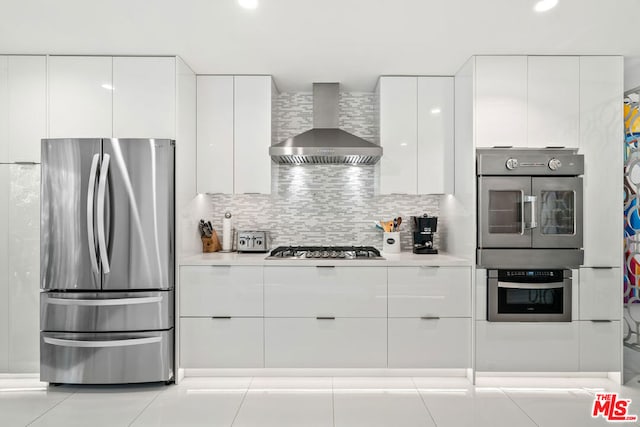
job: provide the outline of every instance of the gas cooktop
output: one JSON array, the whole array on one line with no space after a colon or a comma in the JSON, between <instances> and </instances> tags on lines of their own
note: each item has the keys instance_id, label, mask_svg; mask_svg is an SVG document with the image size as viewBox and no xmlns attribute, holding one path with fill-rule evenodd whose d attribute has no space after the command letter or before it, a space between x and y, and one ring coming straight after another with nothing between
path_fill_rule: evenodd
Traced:
<instances>
[{"instance_id":1,"label":"gas cooktop","mask_svg":"<svg viewBox=\"0 0 640 427\"><path fill-rule=\"evenodd\" d=\"M281 246L272 250L270 254L266 259L343 259L350 260L355 259L359 260L364 259L384 259L376 248L369 246Z\"/></svg>"}]
</instances>

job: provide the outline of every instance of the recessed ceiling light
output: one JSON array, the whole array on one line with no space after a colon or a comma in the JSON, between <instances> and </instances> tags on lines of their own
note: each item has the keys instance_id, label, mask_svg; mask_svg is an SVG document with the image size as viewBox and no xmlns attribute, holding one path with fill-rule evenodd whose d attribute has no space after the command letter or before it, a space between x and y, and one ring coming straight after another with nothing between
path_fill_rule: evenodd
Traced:
<instances>
[{"instance_id":1,"label":"recessed ceiling light","mask_svg":"<svg viewBox=\"0 0 640 427\"><path fill-rule=\"evenodd\" d=\"M551 9L557 5L558 4L558 0L539 0L534 6L534 10L537 12L545 12Z\"/></svg>"},{"instance_id":2,"label":"recessed ceiling light","mask_svg":"<svg viewBox=\"0 0 640 427\"><path fill-rule=\"evenodd\" d=\"M101 87L107 90L111 90L112 91L114 89L112 85L107 83L103 84L102 83Z\"/></svg>"},{"instance_id":3,"label":"recessed ceiling light","mask_svg":"<svg viewBox=\"0 0 640 427\"><path fill-rule=\"evenodd\" d=\"M258 0L238 0L239 5L244 8L247 9L256 9L258 5Z\"/></svg>"},{"instance_id":4,"label":"recessed ceiling light","mask_svg":"<svg viewBox=\"0 0 640 427\"><path fill-rule=\"evenodd\" d=\"M434 107L436 108L432 108L430 111L431 114L436 115L441 113L441 109L438 107Z\"/></svg>"}]
</instances>

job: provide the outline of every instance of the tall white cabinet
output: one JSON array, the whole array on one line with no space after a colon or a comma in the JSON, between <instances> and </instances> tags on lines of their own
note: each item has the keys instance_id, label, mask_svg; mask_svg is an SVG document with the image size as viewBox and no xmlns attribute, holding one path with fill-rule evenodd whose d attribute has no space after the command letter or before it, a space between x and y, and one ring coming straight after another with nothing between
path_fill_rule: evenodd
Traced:
<instances>
[{"instance_id":1,"label":"tall white cabinet","mask_svg":"<svg viewBox=\"0 0 640 427\"><path fill-rule=\"evenodd\" d=\"M221 193L232 194L254 193L269 194L271 190L271 161L268 154L268 149L272 141L272 99L276 91L271 76L223 76L203 75L197 77L198 105L197 144L198 150L197 171L198 193Z\"/></svg>"},{"instance_id":2,"label":"tall white cabinet","mask_svg":"<svg viewBox=\"0 0 640 427\"><path fill-rule=\"evenodd\" d=\"M453 77L444 77L382 76L376 89L379 105L380 144L385 153L380 161L380 194L453 194L454 178L454 142Z\"/></svg>"},{"instance_id":3,"label":"tall white cabinet","mask_svg":"<svg viewBox=\"0 0 640 427\"><path fill-rule=\"evenodd\" d=\"M36 163L40 161L40 139L47 136L46 109L46 56L11 55L9 56L0 56L0 163L10 163L19 162Z\"/></svg>"}]
</instances>

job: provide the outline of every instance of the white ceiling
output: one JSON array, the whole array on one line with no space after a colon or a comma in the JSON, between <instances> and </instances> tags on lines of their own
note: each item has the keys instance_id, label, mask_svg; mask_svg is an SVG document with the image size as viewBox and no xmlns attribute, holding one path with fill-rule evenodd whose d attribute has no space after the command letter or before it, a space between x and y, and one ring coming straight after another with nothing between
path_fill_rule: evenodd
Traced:
<instances>
[{"instance_id":1,"label":"white ceiling","mask_svg":"<svg viewBox=\"0 0 640 427\"><path fill-rule=\"evenodd\" d=\"M39 0L18 1L0 0L0 52L7 53L179 55L199 74L272 74L281 91L310 91L312 81L340 81L344 91L371 91L379 74L412 74L453 75L472 54L605 54L640 55L640 42L637 29L640 23L640 0L560 0L556 8L542 14L533 11L533 0L260 0L257 10L241 9L234 0Z\"/></svg>"}]
</instances>

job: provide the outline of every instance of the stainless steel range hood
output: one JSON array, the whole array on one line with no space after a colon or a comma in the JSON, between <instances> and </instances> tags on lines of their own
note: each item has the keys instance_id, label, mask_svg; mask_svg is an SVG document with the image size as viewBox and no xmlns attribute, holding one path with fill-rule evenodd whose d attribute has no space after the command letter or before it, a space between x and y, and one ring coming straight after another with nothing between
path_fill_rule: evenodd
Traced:
<instances>
[{"instance_id":1,"label":"stainless steel range hood","mask_svg":"<svg viewBox=\"0 0 640 427\"><path fill-rule=\"evenodd\" d=\"M313 83L313 128L309 130L270 147L269 152L274 162L282 164L364 164L371 165L377 163L382 155L383 148L338 128L338 107L339 83Z\"/></svg>"}]
</instances>

